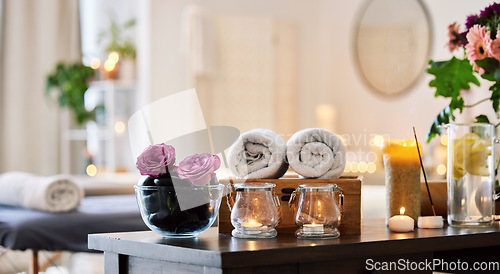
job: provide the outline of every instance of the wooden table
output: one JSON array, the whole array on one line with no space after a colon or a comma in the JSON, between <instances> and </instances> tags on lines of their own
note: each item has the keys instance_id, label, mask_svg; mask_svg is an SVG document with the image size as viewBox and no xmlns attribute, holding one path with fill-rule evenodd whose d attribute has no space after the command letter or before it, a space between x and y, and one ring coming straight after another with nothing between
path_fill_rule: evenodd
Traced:
<instances>
[{"instance_id":1,"label":"wooden table","mask_svg":"<svg viewBox=\"0 0 500 274\"><path fill-rule=\"evenodd\" d=\"M369 270L383 270L383 266L399 270L417 267L431 273L432 270L454 272L465 267L475 267L474 263L489 263L489 269L497 267L500 271L500 229L498 224L489 228L462 229L449 227L442 229L418 229L409 233L393 233L387 229L383 220L369 220L363 220L362 235L344 235L337 239L325 240L298 240L291 234L279 234L275 239L262 239L256 240L238 239L226 234L217 234L215 230L194 239L165 239L150 231L142 232L99 234L89 235L89 248L104 251L106 273L239 273L331 273L335 269L341 273L360 273ZM446 263L448 268L439 268Z\"/></svg>"}]
</instances>

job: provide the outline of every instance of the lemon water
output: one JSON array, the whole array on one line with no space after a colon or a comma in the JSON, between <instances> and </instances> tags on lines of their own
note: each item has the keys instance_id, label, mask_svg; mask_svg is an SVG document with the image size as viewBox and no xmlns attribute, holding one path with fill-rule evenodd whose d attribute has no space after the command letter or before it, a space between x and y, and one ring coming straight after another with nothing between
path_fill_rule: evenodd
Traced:
<instances>
[{"instance_id":1,"label":"lemon water","mask_svg":"<svg viewBox=\"0 0 500 274\"><path fill-rule=\"evenodd\" d=\"M494 191L495 165L494 152L495 130L493 125L489 124L452 124L447 128L448 136L448 171L447 175L448 189L448 223L453 226L485 226L493 224L494 206Z\"/></svg>"},{"instance_id":2,"label":"lemon water","mask_svg":"<svg viewBox=\"0 0 500 274\"><path fill-rule=\"evenodd\" d=\"M468 174L458 180L452 179L452 186L449 190L448 209L448 221L451 226L476 226L491 225L493 221L494 210L493 191L494 191L493 184L488 176L480 176Z\"/></svg>"}]
</instances>

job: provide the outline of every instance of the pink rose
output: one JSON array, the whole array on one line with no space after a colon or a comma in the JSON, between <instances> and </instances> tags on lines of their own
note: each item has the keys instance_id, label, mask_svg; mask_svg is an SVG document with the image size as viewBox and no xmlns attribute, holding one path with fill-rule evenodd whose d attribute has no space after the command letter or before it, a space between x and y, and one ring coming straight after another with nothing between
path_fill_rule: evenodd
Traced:
<instances>
[{"instance_id":1,"label":"pink rose","mask_svg":"<svg viewBox=\"0 0 500 274\"><path fill-rule=\"evenodd\" d=\"M219 157L215 155L212 155L205 153L201 154L197 154L187 157L182 161L180 163L176 170L179 175L180 179L188 179L192 185L197 186L202 186L208 184L212 178L216 176L215 172L220 166L221 162Z\"/></svg>"},{"instance_id":2,"label":"pink rose","mask_svg":"<svg viewBox=\"0 0 500 274\"><path fill-rule=\"evenodd\" d=\"M175 150L172 146L161 143L161 144L152 145L148 147L138 156L136 165L142 175L148 175L151 177L156 178L160 176L168 173L168 168L174 164L175 160Z\"/></svg>"}]
</instances>

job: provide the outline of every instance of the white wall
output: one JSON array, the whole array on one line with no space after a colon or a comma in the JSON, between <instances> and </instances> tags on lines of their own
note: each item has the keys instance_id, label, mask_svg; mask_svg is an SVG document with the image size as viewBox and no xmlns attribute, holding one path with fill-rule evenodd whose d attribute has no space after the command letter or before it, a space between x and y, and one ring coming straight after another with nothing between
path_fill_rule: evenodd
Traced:
<instances>
[{"instance_id":1,"label":"white wall","mask_svg":"<svg viewBox=\"0 0 500 274\"><path fill-rule=\"evenodd\" d=\"M321 56L317 54L313 57L314 53L318 53L318 32L309 30L317 28L319 24L317 16L320 6L320 2L308 2L297 0L289 1L285 0L271 1L260 0L254 1L237 0L233 1L216 0L194 1L171 1L151 0L152 35L151 44L151 67L152 99L157 99L167 94L188 88L186 69L183 57L179 54L180 24L182 10L188 3L195 3L201 5L214 14L241 14L274 15L283 18L298 21L303 38L299 46L305 51L313 53L307 56L302 56L300 72L304 88L315 90L316 86L306 86L305 83L315 83L317 77L314 72Z\"/></svg>"},{"instance_id":2,"label":"white wall","mask_svg":"<svg viewBox=\"0 0 500 274\"><path fill-rule=\"evenodd\" d=\"M290 0L258 1L235 0L231 1L219 0L178 0L172 1L150 0L151 22L150 59L151 99L155 100L171 93L189 88L184 59L179 53L180 21L183 7L191 3L197 3L213 13L239 13L274 15L283 18L294 20L298 23L300 39L299 48L299 128L316 127L315 108L317 104L326 103L334 105L338 110L337 133L352 135L353 139L376 134L387 134L393 138L412 138L412 126L416 127L418 136L423 140L432 121L439 111L446 106L447 100L433 98L434 91L427 86L430 79L429 75L424 75L407 95L394 99L383 98L372 92L363 83L357 70L353 56L353 39L354 27L364 1L359 0L351 1L318 0L312 1ZM447 37L447 26L456 20L463 26L468 15L478 12L492 1L442 0L438 1L424 0L432 19L433 33L433 43L430 58L438 60L452 57L445 47Z\"/></svg>"},{"instance_id":3,"label":"white wall","mask_svg":"<svg viewBox=\"0 0 500 274\"><path fill-rule=\"evenodd\" d=\"M336 16L330 16L329 25L333 27L331 32L336 34L330 38L330 43L335 45L334 54L327 62L335 65L330 67L331 82L328 86L333 92L327 92L327 101L334 103L338 108L338 127L344 133L359 135L370 133L388 134L393 138L412 138L411 126L415 126L418 134L423 139L432 121L439 111L443 109L447 103L446 100L434 98L434 90L428 87L428 82L432 78L425 74L411 91L403 97L388 100L373 93L361 82L353 57L352 35L355 23L362 1L342 1L341 8L338 1L324 1L328 8L322 9L328 13L336 10ZM457 20L463 27L466 17L470 14L484 8L490 1L435 1L429 0L425 2L432 19L433 31L433 42L431 50L431 59L440 60L448 59L452 56L445 47L447 40L447 26Z\"/></svg>"}]
</instances>

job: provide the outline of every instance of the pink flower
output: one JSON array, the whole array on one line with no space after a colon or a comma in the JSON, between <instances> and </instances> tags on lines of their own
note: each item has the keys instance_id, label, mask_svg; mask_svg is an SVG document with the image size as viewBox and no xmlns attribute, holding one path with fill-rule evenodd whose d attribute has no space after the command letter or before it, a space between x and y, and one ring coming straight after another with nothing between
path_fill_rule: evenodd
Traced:
<instances>
[{"instance_id":1,"label":"pink flower","mask_svg":"<svg viewBox=\"0 0 500 274\"><path fill-rule=\"evenodd\" d=\"M492 42L490 46L490 50L491 56L500 61L500 31L497 31L496 39L492 41Z\"/></svg>"},{"instance_id":2,"label":"pink flower","mask_svg":"<svg viewBox=\"0 0 500 274\"><path fill-rule=\"evenodd\" d=\"M136 165L142 175L149 175L150 177L157 178L161 175L168 174L168 168L172 166L175 162L175 150L171 145L161 144L152 145L148 147L138 156L137 160Z\"/></svg>"},{"instance_id":3,"label":"pink flower","mask_svg":"<svg viewBox=\"0 0 500 274\"><path fill-rule=\"evenodd\" d=\"M485 27L480 27L482 26L475 24L469 31L466 37L469 43L465 47L466 51L466 55L472 65L474 70L479 72L480 74L484 74L484 69L480 68L476 63L475 60L481 60L487 57L491 57L490 51L491 44L490 31L486 31Z\"/></svg>"},{"instance_id":4,"label":"pink flower","mask_svg":"<svg viewBox=\"0 0 500 274\"><path fill-rule=\"evenodd\" d=\"M459 48L461 46L461 42L459 30L459 26L456 22L454 23L449 25L448 28L448 36L449 40L447 44L448 48L449 48L450 52L452 52Z\"/></svg>"},{"instance_id":5,"label":"pink flower","mask_svg":"<svg viewBox=\"0 0 500 274\"><path fill-rule=\"evenodd\" d=\"M197 154L187 157L182 161L180 163L176 170L179 175L180 179L186 179L190 180L191 184L195 186L202 186L208 184L212 178L216 176L215 172L220 166L221 162L218 156L205 153L201 154Z\"/></svg>"}]
</instances>

